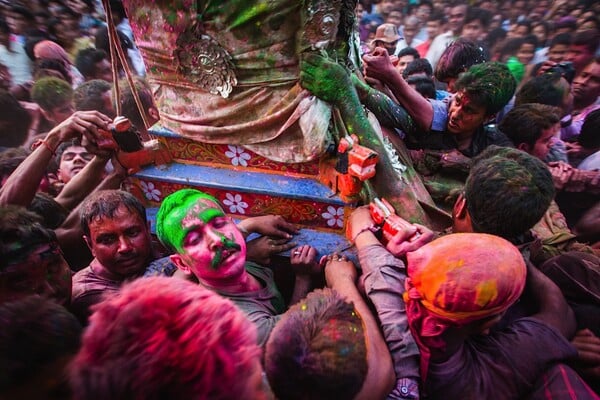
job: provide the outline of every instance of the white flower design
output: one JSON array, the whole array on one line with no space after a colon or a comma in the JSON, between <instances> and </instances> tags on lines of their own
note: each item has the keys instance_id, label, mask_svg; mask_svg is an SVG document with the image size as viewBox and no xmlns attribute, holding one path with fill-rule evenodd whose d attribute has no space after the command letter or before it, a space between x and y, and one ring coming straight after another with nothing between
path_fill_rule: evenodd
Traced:
<instances>
[{"instance_id":1,"label":"white flower design","mask_svg":"<svg viewBox=\"0 0 600 400\"><path fill-rule=\"evenodd\" d=\"M230 212L233 213L245 214L245 210L249 205L245 202L244 202L240 194L233 195L230 193L226 193L226 199L223 200L223 204L228 207Z\"/></svg>"},{"instance_id":2,"label":"white flower design","mask_svg":"<svg viewBox=\"0 0 600 400\"><path fill-rule=\"evenodd\" d=\"M242 147L232 145L228 145L229 150L225 152L226 156L231 159L232 165L236 166L240 165L246 167L248 166L247 161L251 158L250 154L246 153Z\"/></svg>"},{"instance_id":3,"label":"white flower design","mask_svg":"<svg viewBox=\"0 0 600 400\"><path fill-rule=\"evenodd\" d=\"M159 201L160 199L161 192L156 188L152 182L148 182L140 181L140 184L143 192L145 196L148 200Z\"/></svg>"},{"instance_id":4,"label":"white flower design","mask_svg":"<svg viewBox=\"0 0 600 400\"><path fill-rule=\"evenodd\" d=\"M344 207L340 207L336 208L332 206L327 206L327 212L323 213L321 216L327 220L327 225L331 227L337 226L342 229L343 225Z\"/></svg>"}]
</instances>

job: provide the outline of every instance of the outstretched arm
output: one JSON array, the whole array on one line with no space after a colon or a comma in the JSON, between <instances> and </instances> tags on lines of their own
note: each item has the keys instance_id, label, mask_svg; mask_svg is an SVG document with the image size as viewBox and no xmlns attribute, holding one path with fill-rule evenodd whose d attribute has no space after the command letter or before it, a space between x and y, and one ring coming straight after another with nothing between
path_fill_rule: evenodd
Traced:
<instances>
[{"instance_id":1,"label":"outstretched arm","mask_svg":"<svg viewBox=\"0 0 600 400\"><path fill-rule=\"evenodd\" d=\"M83 137L87 139L88 143L95 143L98 133L98 129L106 129L111 121L108 117L96 111L78 111L50 131L42 142L17 168L10 176L0 191L0 205L11 204L28 206L33 198L44 175L46 168L59 144L74 138Z\"/></svg>"},{"instance_id":2,"label":"outstretched arm","mask_svg":"<svg viewBox=\"0 0 600 400\"><path fill-rule=\"evenodd\" d=\"M105 168L108 158L106 157L96 155L91 161L64 186L60 193L56 196L55 200L67 210L71 210L79 204L101 181L103 179Z\"/></svg>"},{"instance_id":3,"label":"outstretched arm","mask_svg":"<svg viewBox=\"0 0 600 400\"><path fill-rule=\"evenodd\" d=\"M368 372L362 387L355 399L384 399L393 388L394 376L390 354L380 331L379 325L359 291L356 285L357 271L353 263L338 255L332 253L325 264L325 274L328 287L334 289L348 300L352 302L355 309L362 318L365 329L367 352Z\"/></svg>"},{"instance_id":4,"label":"outstretched arm","mask_svg":"<svg viewBox=\"0 0 600 400\"><path fill-rule=\"evenodd\" d=\"M396 378L396 383L388 398L393 399L418 399L420 375L419 370L419 351L409 329L404 302L402 297L406 275L405 267L401 260L395 257L387 251L372 232L373 221L367 208L361 207L354 211L350 218L348 234L355 242L358 251L359 259L363 273L362 278L366 294L376 309L388 350L391 354ZM403 232L406 240L414 231L407 230Z\"/></svg>"},{"instance_id":5,"label":"outstretched arm","mask_svg":"<svg viewBox=\"0 0 600 400\"><path fill-rule=\"evenodd\" d=\"M360 143L368 148L375 149L380 146L377 136L367 117L351 79L349 71L329 58L313 53L309 53L304 56L301 65L300 82L303 87L321 99L335 105L339 110L347 131L350 135L355 134L359 137Z\"/></svg>"},{"instance_id":6,"label":"outstretched arm","mask_svg":"<svg viewBox=\"0 0 600 400\"><path fill-rule=\"evenodd\" d=\"M377 48L370 54L363 57L367 77L371 77L379 80L386 84L396 98L422 130L429 131L433 118L433 108L430 102L422 96L406 82L398 70L393 65L386 50L381 48Z\"/></svg>"},{"instance_id":7,"label":"outstretched arm","mask_svg":"<svg viewBox=\"0 0 600 400\"><path fill-rule=\"evenodd\" d=\"M374 114L381 125L390 128L399 128L408 135L416 135L418 128L413 119L408 113L406 109L384 93L378 90L373 88L353 73L351 78L361 102Z\"/></svg>"}]
</instances>

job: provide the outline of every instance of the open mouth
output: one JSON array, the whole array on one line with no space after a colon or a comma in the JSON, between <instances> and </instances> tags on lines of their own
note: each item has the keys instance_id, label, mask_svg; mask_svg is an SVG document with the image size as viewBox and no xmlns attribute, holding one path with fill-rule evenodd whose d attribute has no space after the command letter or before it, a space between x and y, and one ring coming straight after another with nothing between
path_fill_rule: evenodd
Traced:
<instances>
[{"instance_id":1,"label":"open mouth","mask_svg":"<svg viewBox=\"0 0 600 400\"><path fill-rule=\"evenodd\" d=\"M458 129L458 125L455 121L451 120L448 123L448 128L451 128L455 130Z\"/></svg>"}]
</instances>

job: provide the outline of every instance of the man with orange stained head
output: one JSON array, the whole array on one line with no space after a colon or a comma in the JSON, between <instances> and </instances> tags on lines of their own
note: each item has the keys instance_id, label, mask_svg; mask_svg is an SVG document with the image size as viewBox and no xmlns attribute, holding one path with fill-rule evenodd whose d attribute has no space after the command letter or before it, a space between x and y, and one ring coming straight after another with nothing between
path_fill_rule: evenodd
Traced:
<instances>
[{"instance_id":1,"label":"man with orange stained head","mask_svg":"<svg viewBox=\"0 0 600 400\"><path fill-rule=\"evenodd\" d=\"M358 249L366 292L376 308L395 366L398 379L403 371L405 378L411 372L410 365L417 362L417 376L409 376L412 382L421 383L421 393L432 399L459 398L491 398L514 399L533 393L533 398L542 399L545 392L557 393L569 384L580 398L597 398L579 376L563 363L578 353L567 340L575 331L574 316L557 286L532 266L526 266L519 249L504 239L493 235L474 233L451 234L426 244L414 251L406 253L404 259L397 258L387 251L372 232L373 223L367 210L359 208L351 216L350 229ZM520 298L524 290L536 303L539 311L533 315L513 320L503 329L490 330L502 317L505 311ZM416 227L408 227L398 235L408 242L419 242L421 238ZM403 391L400 378L396 390Z\"/></svg>"}]
</instances>

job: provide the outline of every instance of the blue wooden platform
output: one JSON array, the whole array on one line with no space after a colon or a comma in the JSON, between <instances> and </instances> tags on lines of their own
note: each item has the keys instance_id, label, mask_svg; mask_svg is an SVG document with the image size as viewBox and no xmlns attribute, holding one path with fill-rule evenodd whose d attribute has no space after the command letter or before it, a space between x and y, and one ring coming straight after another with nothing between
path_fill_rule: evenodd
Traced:
<instances>
[{"instance_id":1,"label":"blue wooden platform","mask_svg":"<svg viewBox=\"0 0 600 400\"><path fill-rule=\"evenodd\" d=\"M241 192L254 193L288 198L322 202L338 206L347 206L344 202L326 186L315 180L276 174L253 172L186 164L173 163L166 166L149 166L134 175L139 178L146 180L157 180L188 185L192 187L198 186L203 187L218 188L229 187Z\"/></svg>"}]
</instances>

